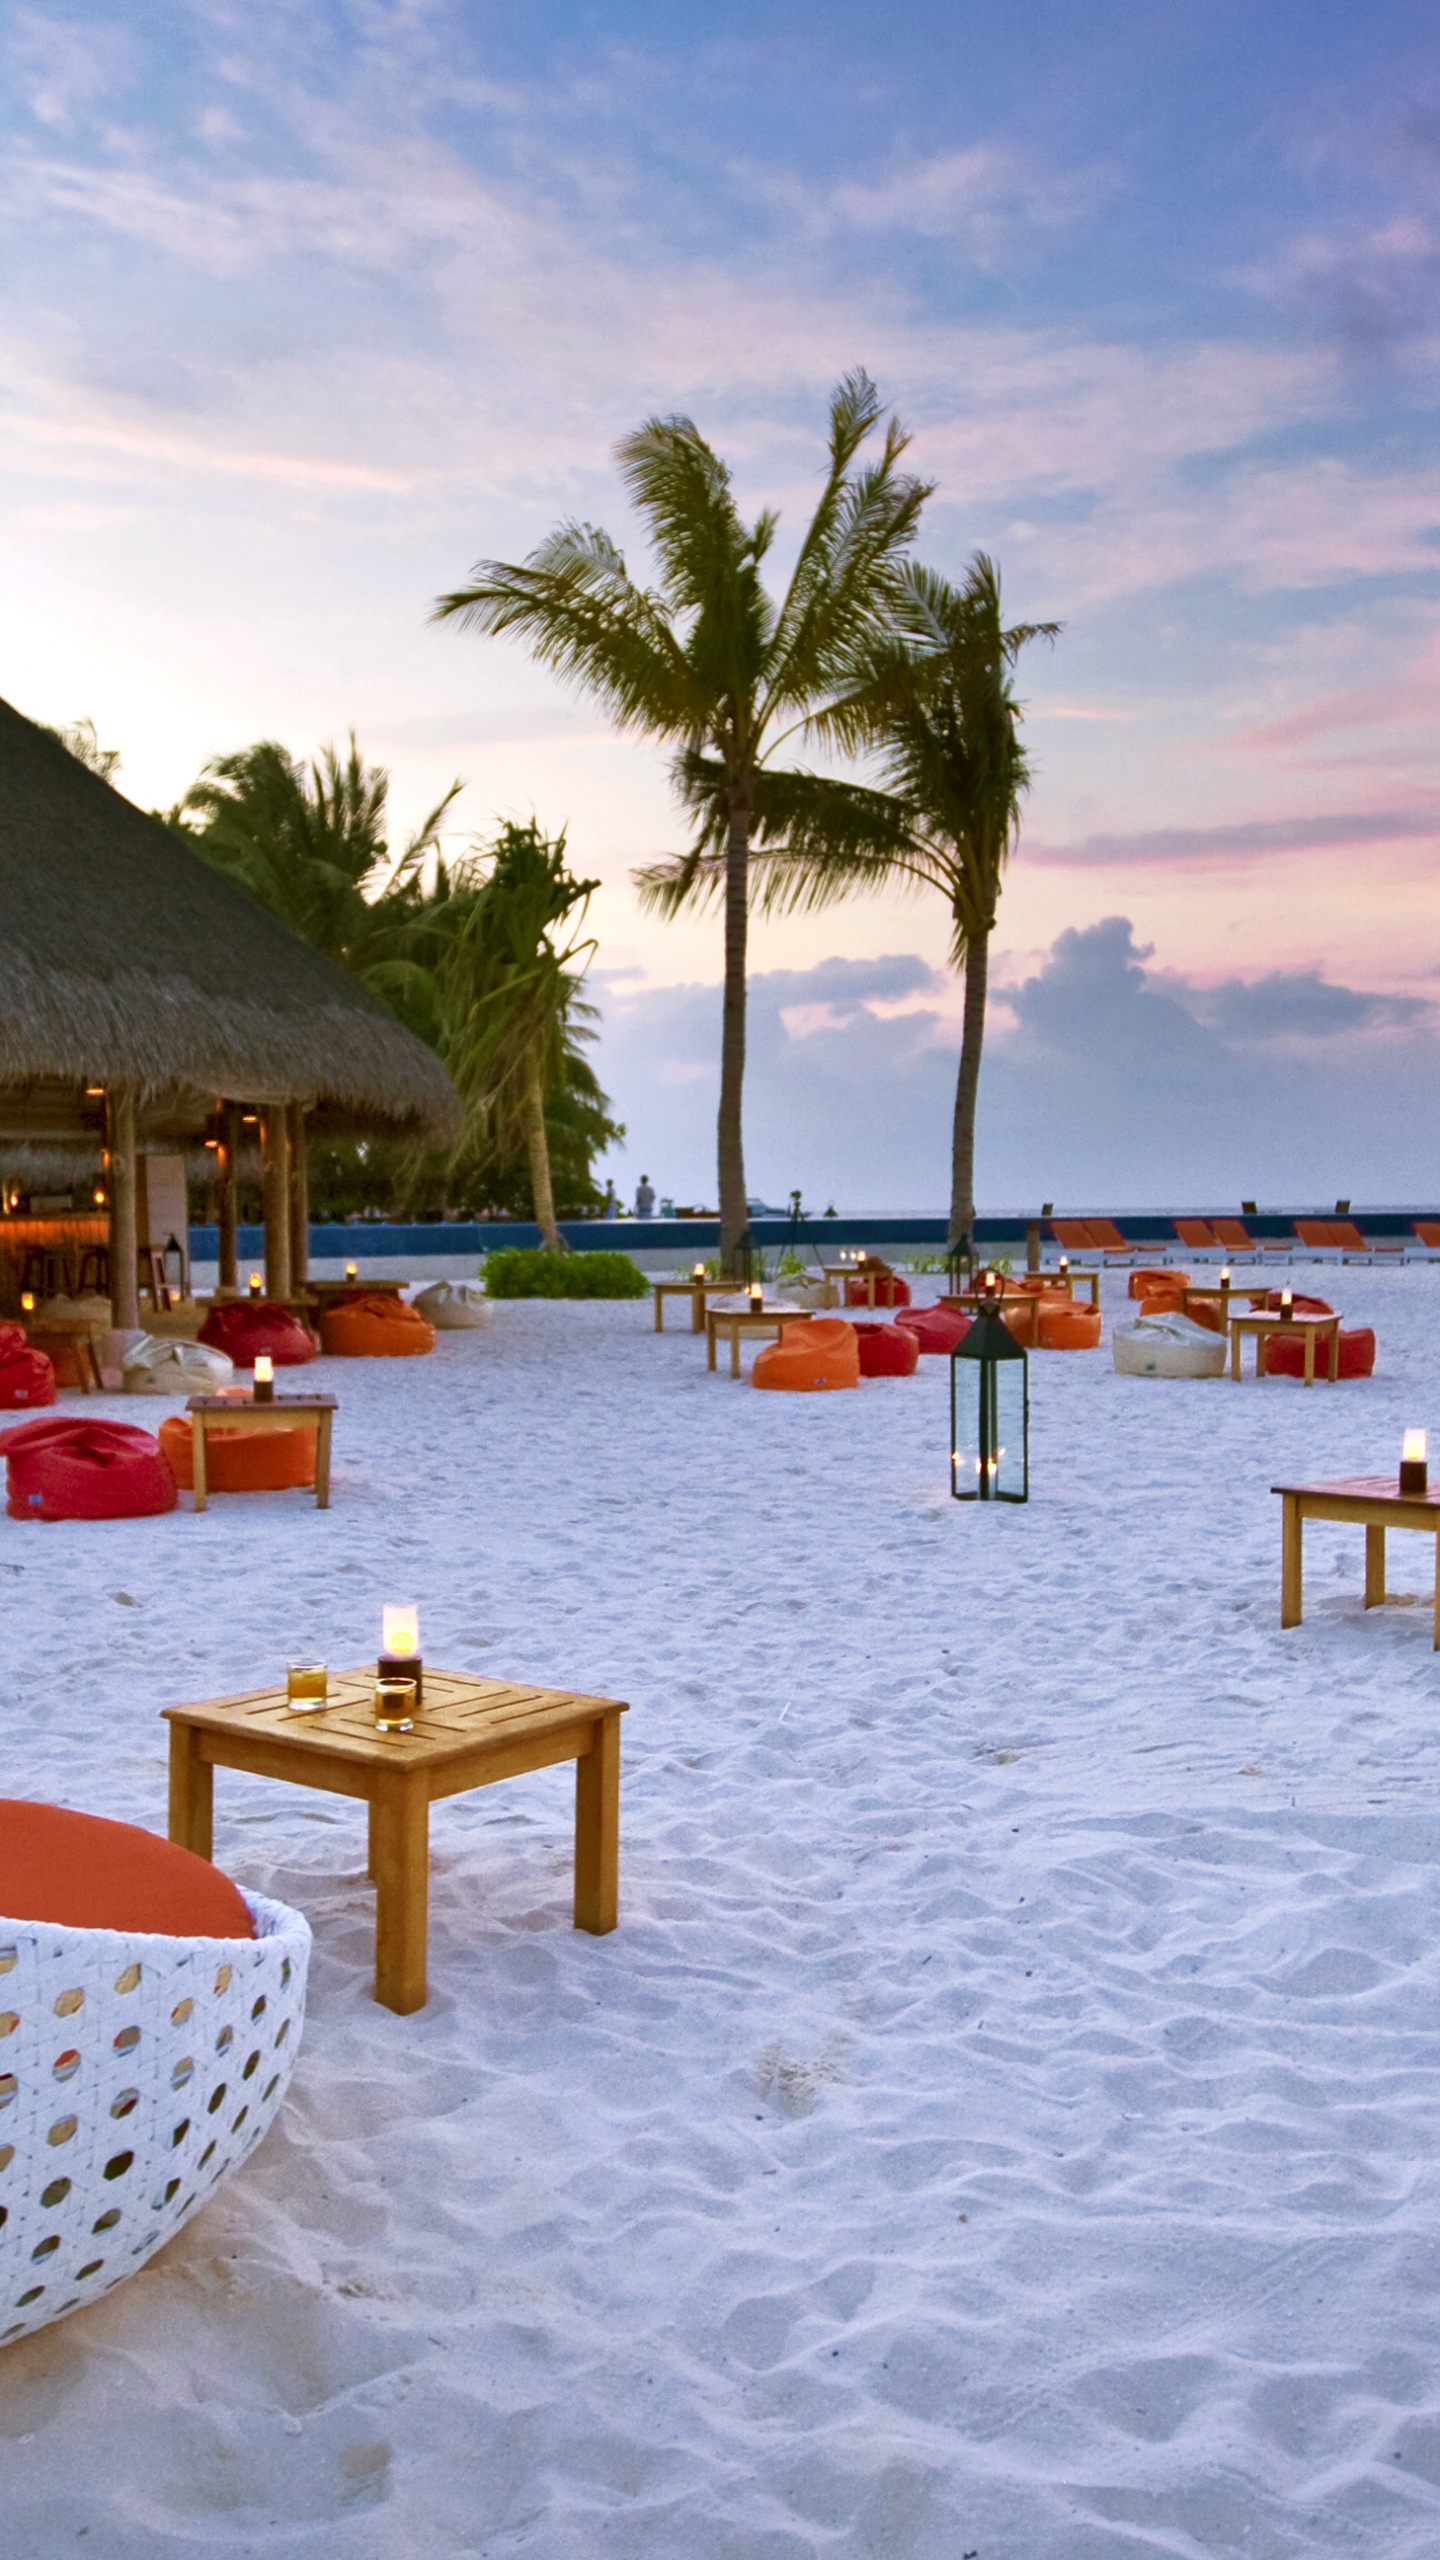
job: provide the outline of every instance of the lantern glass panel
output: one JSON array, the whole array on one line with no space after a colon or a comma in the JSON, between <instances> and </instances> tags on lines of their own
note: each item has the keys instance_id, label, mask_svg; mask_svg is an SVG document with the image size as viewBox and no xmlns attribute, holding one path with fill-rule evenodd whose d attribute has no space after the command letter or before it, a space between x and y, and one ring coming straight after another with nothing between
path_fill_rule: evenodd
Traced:
<instances>
[{"instance_id":1,"label":"lantern glass panel","mask_svg":"<svg viewBox=\"0 0 1440 2560\"><path fill-rule=\"evenodd\" d=\"M1028 1363L1024 1351L997 1316L982 1311L951 1358L951 1490L957 1500L1028 1501Z\"/></svg>"}]
</instances>

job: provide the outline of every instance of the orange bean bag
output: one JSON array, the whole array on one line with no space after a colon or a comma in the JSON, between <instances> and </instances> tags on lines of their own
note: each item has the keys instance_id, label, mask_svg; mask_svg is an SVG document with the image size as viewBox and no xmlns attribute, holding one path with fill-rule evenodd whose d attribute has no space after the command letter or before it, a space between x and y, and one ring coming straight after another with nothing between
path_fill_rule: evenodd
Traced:
<instances>
[{"instance_id":1,"label":"orange bean bag","mask_svg":"<svg viewBox=\"0 0 1440 2560\"><path fill-rule=\"evenodd\" d=\"M316 1345L309 1330L291 1310L271 1302L249 1299L218 1303L208 1311L198 1337L201 1342L227 1353L237 1369L252 1369L257 1353L268 1352L277 1366L303 1365L316 1358Z\"/></svg>"},{"instance_id":2,"label":"orange bean bag","mask_svg":"<svg viewBox=\"0 0 1440 2560\"><path fill-rule=\"evenodd\" d=\"M326 1355L348 1357L416 1356L434 1350L435 1330L407 1303L388 1295L370 1295L348 1299L323 1311L320 1321L322 1347Z\"/></svg>"},{"instance_id":3,"label":"orange bean bag","mask_svg":"<svg viewBox=\"0 0 1440 2560\"><path fill-rule=\"evenodd\" d=\"M895 1323L915 1336L921 1353L948 1356L969 1331L973 1319L967 1312L941 1305L933 1305L919 1309L913 1309L896 1317Z\"/></svg>"},{"instance_id":4,"label":"orange bean bag","mask_svg":"<svg viewBox=\"0 0 1440 2560\"><path fill-rule=\"evenodd\" d=\"M861 1324L851 1327L857 1338L860 1377L896 1376L903 1377L913 1375L918 1367L919 1344L913 1332L897 1324Z\"/></svg>"},{"instance_id":5,"label":"orange bean bag","mask_svg":"<svg viewBox=\"0 0 1440 2560\"><path fill-rule=\"evenodd\" d=\"M911 1292L908 1282L897 1273L876 1273L874 1280L874 1302L875 1306L908 1307L911 1302ZM867 1307L870 1303L870 1281L867 1275L854 1275L847 1280L847 1305Z\"/></svg>"},{"instance_id":6,"label":"orange bean bag","mask_svg":"<svg viewBox=\"0 0 1440 2560\"><path fill-rule=\"evenodd\" d=\"M210 1424L206 1433L206 1474L209 1491L278 1490L314 1486L318 1433L314 1425L297 1424L288 1428L262 1431L226 1423ZM159 1443L181 1490L193 1491L193 1437L189 1416L171 1415L160 1424Z\"/></svg>"},{"instance_id":7,"label":"orange bean bag","mask_svg":"<svg viewBox=\"0 0 1440 2560\"><path fill-rule=\"evenodd\" d=\"M1100 1347L1102 1332L1102 1317L1099 1307L1068 1301L1047 1307L1042 1304L1037 1327L1040 1348L1068 1350Z\"/></svg>"},{"instance_id":8,"label":"orange bean bag","mask_svg":"<svg viewBox=\"0 0 1440 2560\"><path fill-rule=\"evenodd\" d=\"M21 1326L11 1323L0 1323L0 1408L9 1410L50 1406L56 1401L57 1367L46 1354L30 1345ZM81 1383L78 1372L75 1383Z\"/></svg>"},{"instance_id":9,"label":"orange bean bag","mask_svg":"<svg viewBox=\"0 0 1440 2560\"><path fill-rule=\"evenodd\" d=\"M755 1358L751 1380L755 1387L802 1392L857 1387L861 1369L855 1328L843 1319L832 1318L785 1325L778 1342L764 1345Z\"/></svg>"},{"instance_id":10,"label":"orange bean bag","mask_svg":"<svg viewBox=\"0 0 1440 2560\"><path fill-rule=\"evenodd\" d=\"M255 1933L251 1914L235 1885L208 1860L136 1826L35 1802L0 1799L0 1896L6 1918L71 1927L182 1936L252 1939Z\"/></svg>"},{"instance_id":11,"label":"orange bean bag","mask_svg":"<svg viewBox=\"0 0 1440 2560\"><path fill-rule=\"evenodd\" d=\"M1132 1270L1129 1276L1128 1293L1131 1299L1147 1300L1153 1297L1182 1299L1184 1290L1191 1284L1190 1273L1176 1269L1152 1268Z\"/></svg>"},{"instance_id":12,"label":"orange bean bag","mask_svg":"<svg viewBox=\"0 0 1440 2560\"><path fill-rule=\"evenodd\" d=\"M1340 1378L1367 1377L1373 1374L1376 1354L1376 1336L1371 1328L1340 1332L1338 1374ZM1303 1377L1304 1372L1304 1334L1292 1337L1272 1334L1264 1339L1265 1375ZM1329 1344L1317 1337L1315 1345L1315 1376L1328 1379Z\"/></svg>"},{"instance_id":13,"label":"orange bean bag","mask_svg":"<svg viewBox=\"0 0 1440 2560\"><path fill-rule=\"evenodd\" d=\"M56 1414L40 1416L0 1435L0 1448L7 1465L8 1513L20 1519L112 1518L153 1516L176 1508L176 1479L154 1436L133 1426L105 1420Z\"/></svg>"}]
</instances>

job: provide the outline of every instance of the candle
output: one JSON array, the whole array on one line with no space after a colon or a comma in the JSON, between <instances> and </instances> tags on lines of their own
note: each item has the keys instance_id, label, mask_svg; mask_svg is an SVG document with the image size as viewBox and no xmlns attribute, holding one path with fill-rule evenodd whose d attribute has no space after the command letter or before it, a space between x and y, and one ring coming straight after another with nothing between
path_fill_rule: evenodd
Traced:
<instances>
[{"instance_id":1,"label":"candle","mask_svg":"<svg viewBox=\"0 0 1440 2560\"><path fill-rule=\"evenodd\" d=\"M700 1282L705 1279L705 1266L703 1262L698 1262L693 1267L692 1276L695 1281Z\"/></svg>"},{"instance_id":2,"label":"candle","mask_svg":"<svg viewBox=\"0 0 1440 2560\"><path fill-rule=\"evenodd\" d=\"M1059 1262L1059 1272L1062 1277L1068 1277L1069 1271L1069 1260L1067 1254L1062 1253Z\"/></svg>"},{"instance_id":3,"label":"candle","mask_svg":"<svg viewBox=\"0 0 1440 2560\"><path fill-rule=\"evenodd\" d=\"M269 1403L274 1401L274 1377L273 1356L263 1351L256 1355L254 1363L254 1402L259 1403Z\"/></svg>"},{"instance_id":4,"label":"candle","mask_svg":"<svg viewBox=\"0 0 1440 2560\"><path fill-rule=\"evenodd\" d=\"M1426 1492L1428 1481L1427 1456L1427 1435L1425 1430L1411 1427L1404 1431L1399 1479L1400 1493L1420 1494Z\"/></svg>"},{"instance_id":5,"label":"candle","mask_svg":"<svg viewBox=\"0 0 1440 2560\"><path fill-rule=\"evenodd\" d=\"M354 1282L358 1276L358 1267L354 1261L347 1261L345 1268L345 1278L347 1282Z\"/></svg>"},{"instance_id":6,"label":"candle","mask_svg":"<svg viewBox=\"0 0 1440 2560\"><path fill-rule=\"evenodd\" d=\"M377 1667L381 1681L404 1678L413 1682L414 1702L417 1707L423 1703L423 1666L421 1657L417 1607L413 1604L385 1604L382 1611L382 1647Z\"/></svg>"},{"instance_id":7,"label":"candle","mask_svg":"<svg viewBox=\"0 0 1440 2560\"><path fill-rule=\"evenodd\" d=\"M751 1283L749 1290L750 1307L752 1312L761 1312L763 1305L763 1286L758 1283Z\"/></svg>"},{"instance_id":8,"label":"candle","mask_svg":"<svg viewBox=\"0 0 1440 2560\"><path fill-rule=\"evenodd\" d=\"M22 1312L27 1315L33 1314L36 1306L35 1294L30 1291L22 1292L21 1303Z\"/></svg>"},{"instance_id":9,"label":"candle","mask_svg":"<svg viewBox=\"0 0 1440 2560\"><path fill-rule=\"evenodd\" d=\"M1222 1291L1228 1291L1231 1285L1231 1268L1227 1265L1221 1267L1220 1276L1220 1286Z\"/></svg>"},{"instance_id":10,"label":"candle","mask_svg":"<svg viewBox=\"0 0 1440 2560\"><path fill-rule=\"evenodd\" d=\"M1281 1291L1280 1308L1282 1319L1289 1321L1293 1319L1293 1290L1287 1286Z\"/></svg>"},{"instance_id":11,"label":"candle","mask_svg":"<svg viewBox=\"0 0 1440 2560\"><path fill-rule=\"evenodd\" d=\"M261 1296L263 1283L261 1274L253 1271L249 1276L248 1284L249 1294L252 1299L257 1299Z\"/></svg>"}]
</instances>

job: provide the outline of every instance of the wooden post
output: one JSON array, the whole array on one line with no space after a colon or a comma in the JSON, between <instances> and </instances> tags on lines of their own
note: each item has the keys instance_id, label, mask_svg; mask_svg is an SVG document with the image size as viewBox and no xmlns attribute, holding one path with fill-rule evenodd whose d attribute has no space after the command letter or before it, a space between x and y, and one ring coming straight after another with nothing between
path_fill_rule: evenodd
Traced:
<instances>
[{"instance_id":1,"label":"wooden post","mask_svg":"<svg viewBox=\"0 0 1440 2560\"><path fill-rule=\"evenodd\" d=\"M1367 1609L1384 1604L1386 1588L1386 1528L1382 1525L1366 1525L1365 1534L1365 1605Z\"/></svg>"},{"instance_id":2,"label":"wooden post","mask_svg":"<svg viewBox=\"0 0 1440 2560\"><path fill-rule=\"evenodd\" d=\"M241 1124L238 1104L226 1102L219 1117L221 1132L216 1161L217 1177L218 1283L221 1290L238 1287L238 1158Z\"/></svg>"},{"instance_id":3,"label":"wooden post","mask_svg":"<svg viewBox=\"0 0 1440 2560\"><path fill-rule=\"evenodd\" d=\"M1303 1522L1298 1495L1286 1492L1282 1498L1282 1574L1281 1619L1282 1629L1300 1624L1302 1617L1302 1584Z\"/></svg>"},{"instance_id":4,"label":"wooden post","mask_svg":"<svg viewBox=\"0 0 1440 2560\"><path fill-rule=\"evenodd\" d=\"M208 1860L213 1856L213 1765L202 1757L199 1730L179 1720L170 1721L169 1834L171 1841Z\"/></svg>"},{"instance_id":5,"label":"wooden post","mask_svg":"<svg viewBox=\"0 0 1440 2560\"><path fill-rule=\"evenodd\" d=\"M423 1771L378 1771L373 1781L371 1839L377 1898L375 1999L402 2016L424 2007L427 1993L428 1867L428 1799Z\"/></svg>"},{"instance_id":6,"label":"wooden post","mask_svg":"<svg viewBox=\"0 0 1440 2560\"><path fill-rule=\"evenodd\" d=\"M267 1106L260 1122L262 1169L265 1292L268 1299L285 1301L291 1296L290 1273L290 1216L286 1106Z\"/></svg>"},{"instance_id":7,"label":"wooden post","mask_svg":"<svg viewBox=\"0 0 1440 2560\"><path fill-rule=\"evenodd\" d=\"M135 1329L138 1324L136 1121L134 1091L122 1087L111 1096L110 1165L110 1288L113 1325L118 1329Z\"/></svg>"},{"instance_id":8,"label":"wooden post","mask_svg":"<svg viewBox=\"0 0 1440 2560\"><path fill-rule=\"evenodd\" d=\"M308 1281L308 1240L309 1218L308 1181L308 1150L305 1129L303 1104L293 1101L288 1108L288 1168L290 1273L291 1291L299 1296Z\"/></svg>"},{"instance_id":9,"label":"wooden post","mask_svg":"<svg viewBox=\"0 0 1440 2560\"><path fill-rule=\"evenodd\" d=\"M608 1934L618 1923L620 1717L612 1713L595 1721L591 1749L577 1757L574 1892L574 1926L594 1934Z\"/></svg>"}]
</instances>

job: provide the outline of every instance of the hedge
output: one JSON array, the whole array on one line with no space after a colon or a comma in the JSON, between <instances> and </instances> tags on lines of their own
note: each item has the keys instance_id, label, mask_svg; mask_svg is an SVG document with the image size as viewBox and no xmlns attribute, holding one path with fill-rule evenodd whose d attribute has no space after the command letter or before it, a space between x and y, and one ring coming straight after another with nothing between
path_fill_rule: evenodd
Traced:
<instances>
[{"instance_id":1,"label":"hedge","mask_svg":"<svg viewBox=\"0 0 1440 2560\"><path fill-rule=\"evenodd\" d=\"M633 1260L619 1251L594 1251L555 1255L538 1248L511 1248L498 1249L486 1255L482 1268L487 1294L498 1298L544 1297L563 1298L636 1298L646 1294L650 1284Z\"/></svg>"}]
</instances>

